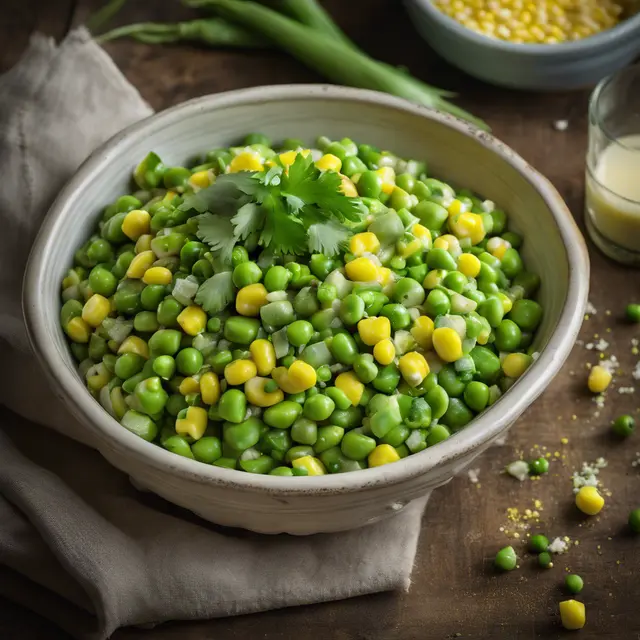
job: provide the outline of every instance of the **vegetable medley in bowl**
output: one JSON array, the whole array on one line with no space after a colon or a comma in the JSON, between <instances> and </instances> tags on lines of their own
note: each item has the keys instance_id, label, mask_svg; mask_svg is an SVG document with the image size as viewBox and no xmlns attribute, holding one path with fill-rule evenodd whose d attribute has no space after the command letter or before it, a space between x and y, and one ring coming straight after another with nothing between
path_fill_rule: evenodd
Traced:
<instances>
[{"instance_id":1,"label":"vegetable medley in bowl","mask_svg":"<svg viewBox=\"0 0 640 640\"><path fill-rule=\"evenodd\" d=\"M320 136L314 149L293 138L276 145L260 134L249 134L239 147L212 150L198 167L167 167L151 152L133 172L138 190L106 207L95 232L75 254L74 264L62 282L61 322L89 391L124 428L174 453L209 464L254 473L294 476L347 472L387 464L436 445L459 430L509 389L535 359L533 340L543 312L535 299L539 277L525 269L519 251L523 238L508 229L507 215L490 201L431 177L425 164L346 139L336 142Z\"/></svg>"}]
</instances>

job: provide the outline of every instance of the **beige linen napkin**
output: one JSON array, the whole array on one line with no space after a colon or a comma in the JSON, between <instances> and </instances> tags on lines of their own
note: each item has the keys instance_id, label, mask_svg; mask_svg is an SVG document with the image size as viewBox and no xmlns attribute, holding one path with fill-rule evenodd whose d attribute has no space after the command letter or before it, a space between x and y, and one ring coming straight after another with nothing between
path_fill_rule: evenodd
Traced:
<instances>
[{"instance_id":1,"label":"beige linen napkin","mask_svg":"<svg viewBox=\"0 0 640 640\"><path fill-rule=\"evenodd\" d=\"M224 616L345 598L378 591L408 588L426 497L392 518L356 531L296 538L288 535L266 536L215 527L184 511L181 518L160 499L134 490L127 477L107 464L95 451L33 423L37 422L91 446L85 431L56 400L28 346L20 309L20 289L28 250L45 211L65 181L96 146L127 125L151 114L151 110L84 29L73 32L58 48L50 40L36 34L19 65L0 78L0 230L0 403L9 408L0 408L0 594L42 614L76 637L103 640L121 626Z\"/></svg>"}]
</instances>

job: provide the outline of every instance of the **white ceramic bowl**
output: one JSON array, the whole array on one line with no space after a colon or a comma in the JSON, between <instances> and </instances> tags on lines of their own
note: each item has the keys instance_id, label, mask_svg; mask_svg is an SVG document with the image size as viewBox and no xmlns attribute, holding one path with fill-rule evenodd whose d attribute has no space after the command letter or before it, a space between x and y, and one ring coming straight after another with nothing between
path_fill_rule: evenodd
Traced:
<instances>
[{"instance_id":1,"label":"white ceramic bowl","mask_svg":"<svg viewBox=\"0 0 640 640\"><path fill-rule=\"evenodd\" d=\"M344 530L364 525L401 510L405 505L451 479L502 434L549 384L570 352L581 323L588 294L589 266L584 242L566 206L551 184L501 142L459 120L384 94L330 86L296 85L254 88L195 99L133 125L102 146L82 166L55 201L33 246L25 278L23 304L32 346L40 358L58 395L91 433L104 457L131 477L135 483L216 523L270 533L285 532L300 534ZM273 138L298 137L311 143L319 133L337 139L346 136L427 161L430 173L478 192L509 211L512 228L525 235L523 254L528 266L543 278L539 298L545 310L538 336L540 357L506 395L463 430L439 445L390 465L345 474L295 478L255 475L202 464L176 455L144 441L120 426L89 394L77 372L59 323L60 281L73 260L74 251L89 236L103 207L127 191L132 168L152 149L167 162L176 165L211 148L235 143L250 131L260 131Z\"/></svg>"}]
</instances>

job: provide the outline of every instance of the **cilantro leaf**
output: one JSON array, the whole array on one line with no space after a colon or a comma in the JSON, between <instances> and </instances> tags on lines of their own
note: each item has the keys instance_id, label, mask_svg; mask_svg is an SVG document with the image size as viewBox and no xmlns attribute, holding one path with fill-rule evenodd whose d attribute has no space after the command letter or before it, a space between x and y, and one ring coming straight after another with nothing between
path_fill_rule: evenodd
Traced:
<instances>
[{"instance_id":1,"label":"cilantro leaf","mask_svg":"<svg viewBox=\"0 0 640 640\"><path fill-rule=\"evenodd\" d=\"M234 228L230 218L221 216L216 214L205 213L198 216L198 228L196 234L198 238L209 245L214 253L226 264L230 262L233 249L236 242L236 238L234 234Z\"/></svg>"},{"instance_id":2,"label":"cilantro leaf","mask_svg":"<svg viewBox=\"0 0 640 640\"><path fill-rule=\"evenodd\" d=\"M351 234L344 226L334 221L312 224L308 229L308 248L311 253L322 253L328 256L336 255L347 241Z\"/></svg>"},{"instance_id":3,"label":"cilantro leaf","mask_svg":"<svg viewBox=\"0 0 640 640\"><path fill-rule=\"evenodd\" d=\"M295 254L299 255L305 253L307 242L307 233L301 221L287 212L280 198L272 197L264 203L265 211L265 223L260 238L260 243L264 246L271 248L274 252Z\"/></svg>"},{"instance_id":4,"label":"cilantro leaf","mask_svg":"<svg viewBox=\"0 0 640 640\"><path fill-rule=\"evenodd\" d=\"M215 314L224 310L229 303L234 299L234 289L231 270L217 274L206 280L199 288L195 297L195 302L203 308L208 314Z\"/></svg>"},{"instance_id":5,"label":"cilantro leaf","mask_svg":"<svg viewBox=\"0 0 640 640\"><path fill-rule=\"evenodd\" d=\"M184 211L195 209L198 213L211 212L226 215L233 215L239 207L252 199L260 188L260 184L251 173L245 172L235 173L218 176L214 183L198 192L185 196L184 201L179 208Z\"/></svg>"},{"instance_id":6,"label":"cilantro leaf","mask_svg":"<svg viewBox=\"0 0 640 640\"><path fill-rule=\"evenodd\" d=\"M238 239L244 240L252 233L260 229L264 220L264 212L260 205L251 202L242 206L231 220L234 227L234 236Z\"/></svg>"}]
</instances>

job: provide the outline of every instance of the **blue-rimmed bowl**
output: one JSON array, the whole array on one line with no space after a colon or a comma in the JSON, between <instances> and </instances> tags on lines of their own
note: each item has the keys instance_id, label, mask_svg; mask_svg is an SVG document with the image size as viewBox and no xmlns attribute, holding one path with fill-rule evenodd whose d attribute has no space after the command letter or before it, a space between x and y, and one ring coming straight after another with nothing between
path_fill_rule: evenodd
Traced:
<instances>
[{"instance_id":1,"label":"blue-rimmed bowl","mask_svg":"<svg viewBox=\"0 0 640 640\"><path fill-rule=\"evenodd\" d=\"M548 91L574 89L592 85L634 60L640 53L640 12L607 30L582 40L558 44L516 44L485 36L465 27L439 10L431 0L405 0L405 5L416 29L429 45L450 63L473 76L490 83L511 88Z\"/></svg>"}]
</instances>

